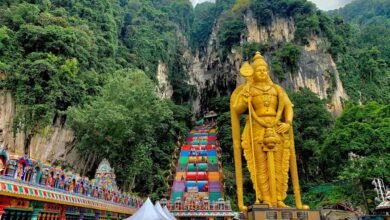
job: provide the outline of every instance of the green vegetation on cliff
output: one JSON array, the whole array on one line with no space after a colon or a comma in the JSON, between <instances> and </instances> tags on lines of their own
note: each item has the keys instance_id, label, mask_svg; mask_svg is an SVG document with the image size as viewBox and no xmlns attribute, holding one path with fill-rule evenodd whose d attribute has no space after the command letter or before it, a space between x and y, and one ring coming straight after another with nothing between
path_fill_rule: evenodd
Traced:
<instances>
[{"instance_id":1,"label":"green vegetation on cliff","mask_svg":"<svg viewBox=\"0 0 390 220\"><path fill-rule=\"evenodd\" d=\"M199 56L205 55L213 28L216 32L215 43L221 62L227 58L233 49L242 52L244 58L250 58L257 49L270 58L270 68L279 81L285 81L287 74L296 74L303 48L312 38L322 40L319 49L331 54L336 63L344 86L351 100L341 118L332 119L319 97L306 89L290 94L295 106L295 117L294 128L304 200L311 202L311 206L317 208L339 201L366 204L361 195L372 198L370 180L374 177L382 177L389 183L389 124L390 37L388 3L382 0L356 1L336 13L354 24L350 24L338 17L331 17L319 10L310 2L303 0L219 0L214 3L198 4L194 10L188 0L8 0L0 2L0 68L1 88L11 91L15 99L17 116L14 122L15 130L24 132L28 143L32 135L42 132L47 125L59 120L74 129L77 139L77 147L83 155L93 155L99 160L107 156L118 175L118 181L124 188L157 198L168 191L166 179L171 156L177 136L188 130L188 121L192 116L186 105L194 94L195 89L188 85L188 52L199 52ZM216 109L220 115L218 119L219 138L223 152L222 158L225 169L226 193L231 201L235 200L234 174L228 97L219 97L209 101L208 109ZM295 24L294 39L290 42L273 42L251 43L245 42L247 32L244 17L251 10L258 24L263 26L270 25L276 17L283 18ZM173 89L173 101L161 100L155 94L156 74L159 62L166 64L169 79ZM246 202L253 201L253 192L247 171L245 171Z\"/></svg>"},{"instance_id":2,"label":"green vegetation on cliff","mask_svg":"<svg viewBox=\"0 0 390 220\"><path fill-rule=\"evenodd\" d=\"M193 89L187 86L187 75L183 68L184 60L171 58L180 58L184 52L181 41L176 40L177 33L180 29L188 32L192 23L192 5L187 1L144 1L132 0L126 1L112 0L64 1L60 0L42 1L27 1L12 0L0 2L0 60L1 88L12 92L16 103L16 117L13 122L15 131L24 132L26 139L26 151L33 135L43 133L45 127L59 120L63 126L70 118L72 128L76 131L77 147L83 155L94 155L95 163L107 156L118 173L118 180L125 188L139 192L144 195L152 191L159 195L167 190L164 172L169 161L178 134L188 129L186 125L191 115L188 108L166 101L157 101L154 85L142 77L135 69L142 69L149 78L156 82L157 64L161 61L165 63L169 71L169 79L173 87L174 97L178 104L186 103ZM156 103L156 109L134 108L136 101L142 103L139 90L124 87L129 86L137 80L150 97L149 104ZM161 169L148 169L141 173L135 162L147 158L146 165L161 163ZM152 123L134 117L135 111L140 111ZM155 143L164 144L163 149L159 149ZM105 120L94 122L95 116ZM140 124L132 124L129 120L137 120ZM116 99L109 97L118 95ZM147 170L150 175L144 175ZM120 103L126 99L127 103Z\"/></svg>"},{"instance_id":3,"label":"green vegetation on cliff","mask_svg":"<svg viewBox=\"0 0 390 220\"><path fill-rule=\"evenodd\" d=\"M99 96L84 105L70 109L69 114L71 127L75 130L78 138L78 146L83 155L95 155L99 158L106 158L113 162L119 182L125 189L157 198L169 190L165 177L168 175L167 170L178 135L188 133L188 127L184 122L191 117L189 110L175 105L170 101L159 99L155 92L155 86L142 71L118 71L109 76L106 83L102 88Z\"/></svg>"},{"instance_id":4,"label":"green vegetation on cliff","mask_svg":"<svg viewBox=\"0 0 390 220\"><path fill-rule=\"evenodd\" d=\"M254 52L251 50L259 50L271 57L271 70L280 81L286 79L288 74L297 72L297 63L300 58L299 53L300 49L314 39L322 39L323 42L319 43L319 49L331 54L337 65L342 81L351 101L364 103L374 100L383 103L390 102L389 82L390 74L389 68L390 58L390 41L389 14L387 9L381 10L382 6L386 6L386 1L372 0L370 5L365 1L355 1L337 12L341 15L348 14L347 18L352 21L358 21L363 25L359 27L350 24L337 17L331 17L319 10L311 3L305 0L296 0L292 1L282 0L238 0L233 3L225 4L219 20L218 41L220 56L223 61L233 48L243 52L244 58L248 58ZM275 18L285 18L295 24L294 41L287 43L281 42L275 43L272 39L259 45L252 43L245 42L247 32L244 18L250 10L258 24L264 26L271 25ZM362 17L359 11L364 11L367 10Z\"/></svg>"},{"instance_id":5,"label":"green vegetation on cliff","mask_svg":"<svg viewBox=\"0 0 390 220\"><path fill-rule=\"evenodd\" d=\"M343 33L343 40L348 48L348 53L342 54L338 63L338 67L341 71L342 80L350 97L355 101L367 102L373 100L383 103L390 103L390 97L389 82L390 76L390 2L385 0L356 0L340 9L328 13L334 16L339 16L334 19L340 23L342 22L340 16L353 24L346 24L338 31Z\"/></svg>"}]
</instances>

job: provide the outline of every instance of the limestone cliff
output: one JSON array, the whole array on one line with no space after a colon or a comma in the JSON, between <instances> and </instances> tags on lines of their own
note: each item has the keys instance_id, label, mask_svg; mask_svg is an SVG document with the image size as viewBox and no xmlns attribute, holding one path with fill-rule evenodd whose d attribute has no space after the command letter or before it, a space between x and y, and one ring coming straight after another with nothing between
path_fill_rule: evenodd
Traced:
<instances>
[{"instance_id":1,"label":"limestone cliff","mask_svg":"<svg viewBox=\"0 0 390 220\"><path fill-rule=\"evenodd\" d=\"M14 132L13 128L13 124L16 114L16 106L13 98L10 92L4 90L0 95L0 145L7 147L11 154L23 155L26 154L31 158L42 162L46 162L66 165L78 171L83 171L86 165L84 159L82 159L75 149L75 137L72 131L68 129L57 119L52 125L48 126L39 134L35 134L29 137L23 132Z\"/></svg>"},{"instance_id":2,"label":"limestone cliff","mask_svg":"<svg viewBox=\"0 0 390 220\"><path fill-rule=\"evenodd\" d=\"M286 73L286 79L280 82L275 76L274 78L271 69L271 78L277 83L288 89L297 90L304 87L308 88L319 95L323 99L327 100L329 111L336 116L340 114L342 110L342 101L348 99L339 76L335 63L330 54L321 48L324 43L322 39L312 36L308 45L302 48L301 54L298 64L298 72L294 74ZM189 83L196 86L198 91L198 96L194 98L192 105L195 112L199 112L205 108L206 99L211 96L228 95L233 91L236 86L244 82L239 73L240 66L243 61L242 53L238 51L240 49L232 49L226 60L222 61L219 55L218 50L219 44L217 36L219 29L220 21L217 21L210 37L205 55L201 56L198 53L193 56L193 61L189 73L190 78ZM242 35L241 45L247 42L253 42L273 45L294 40L295 25L293 19L289 18L274 17L271 23L266 26L259 26L252 12L248 11L244 18L248 34ZM269 63L271 54L265 54L265 57Z\"/></svg>"},{"instance_id":3,"label":"limestone cliff","mask_svg":"<svg viewBox=\"0 0 390 220\"><path fill-rule=\"evenodd\" d=\"M0 96L0 144L7 147L11 153L21 154L27 154L32 158L44 162L52 162L67 165L82 173L90 171L95 162L94 155L80 156L75 148L76 138L72 131L68 129L64 123L56 120L41 133L28 136L22 132L13 133L13 122L16 115L16 107L10 92L5 91ZM188 44L186 37L178 30L177 37L183 49L183 59L186 64L184 68L188 75L188 84L194 85L197 91L196 95L192 97L191 103L194 112L201 113L207 109L207 101L212 97L230 95L237 85L244 83L244 79L239 74L239 68L244 60L239 46L232 49L225 59L221 59L219 51L220 47L218 37L221 22L217 21L214 26L205 53L193 53ZM322 48L326 41L313 35L310 39L309 44L303 47L298 64L298 71L292 74L286 73L285 80L281 81L274 77L271 69L271 76L275 82L288 89L297 90L302 87L308 88L319 95L323 99L327 100L329 111L338 116L342 110L342 101L348 98L343 88L335 63L330 55ZM274 17L271 23L266 26L259 25L249 10L245 15L244 19L248 33L242 35L241 44L248 42L254 42L275 45L282 42L289 42L294 40L295 27L293 19L289 18ZM166 63L160 61L157 68L156 76L158 83L158 91L161 98L172 98L173 90L169 77L169 71ZM264 54L265 58L269 61L271 54Z\"/></svg>"},{"instance_id":4,"label":"limestone cliff","mask_svg":"<svg viewBox=\"0 0 390 220\"><path fill-rule=\"evenodd\" d=\"M158 65L157 72L158 90L158 94L160 98L165 99L169 99L171 98L173 94L173 90L168 78L168 72L166 64L160 60Z\"/></svg>"}]
</instances>

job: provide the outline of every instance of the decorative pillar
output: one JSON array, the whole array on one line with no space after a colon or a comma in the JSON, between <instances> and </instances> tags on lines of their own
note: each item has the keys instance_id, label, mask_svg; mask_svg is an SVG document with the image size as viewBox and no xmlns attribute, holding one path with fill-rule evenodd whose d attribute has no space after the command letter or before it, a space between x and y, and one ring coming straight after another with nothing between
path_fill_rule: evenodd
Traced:
<instances>
[{"instance_id":1,"label":"decorative pillar","mask_svg":"<svg viewBox=\"0 0 390 220\"><path fill-rule=\"evenodd\" d=\"M11 200L12 202L11 198L3 196L1 196L0 199L0 218L1 220L4 214L5 216L6 211L5 208L11 206ZM5 188L5 186L0 185L0 191L3 188Z\"/></svg>"},{"instance_id":2,"label":"decorative pillar","mask_svg":"<svg viewBox=\"0 0 390 220\"><path fill-rule=\"evenodd\" d=\"M41 209L34 209L31 216L31 220L39 220L39 216L41 211Z\"/></svg>"},{"instance_id":3,"label":"decorative pillar","mask_svg":"<svg viewBox=\"0 0 390 220\"><path fill-rule=\"evenodd\" d=\"M42 216L41 213L43 209L44 205L44 203L35 201L34 200L31 204L32 208L33 206L33 211L31 215L31 220L38 220L42 219L40 217Z\"/></svg>"},{"instance_id":4,"label":"decorative pillar","mask_svg":"<svg viewBox=\"0 0 390 220\"><path fill-rule=\"evenodd\" d=\"M100 212L101 211L97 210L95 212L95 220L99 220L100 216Z\"/></svg>"},{"instance_id":5,"label":"decorative pillar","mask_svg":"<svg viewBox=\"0 0 390 220\"><path fill-rule=\"evenodd\" d=\"M80 214L78 219L81 220L85 219L84 218L85 209L84 211L84 209L80 208Z\"/></svg>"},{"instance_id":6,"label":"decorative pillar","mask_svg":"<svg viewBox=\"0 0 390 220\"><path fill-rule=\"evenodd\" d=\"M21 217L22 213L23 212L17 211L13 212L15 213L15 220L17 220L21 219L22 215Z\"/></svg>"},{"instance_id":7,"label":"decorative pillar","mask_svg":"<svg viewBox=\"0 0 390 220\"><path fill-rule=\"evenodd\" d=\"M6 205L2 205L4 204L0 205L0 218L1 220L4 213L5 213L5 209Z\"/></svg>"},{"instance_id":8,"label":"decorative pillar","mask_svg":"<svg viewBox=\"0 0 390 220\"><path fill-rule=\"evenodd\" d=\"M62 205L64 206L61 206L59 216L58 215L59 218L57 219L62 220L66 220L66 206Z\"/></svg>"}]
</instances>

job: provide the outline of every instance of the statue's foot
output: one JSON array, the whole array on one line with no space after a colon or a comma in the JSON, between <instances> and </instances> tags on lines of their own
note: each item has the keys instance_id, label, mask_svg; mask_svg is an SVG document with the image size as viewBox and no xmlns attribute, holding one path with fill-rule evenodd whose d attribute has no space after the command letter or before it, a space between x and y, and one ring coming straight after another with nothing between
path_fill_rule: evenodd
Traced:
<instances>
[{"instance_id":1,"label":"statue's foot","mask_svg":"<svg viewBox=\"0 0 390 220\"><path fill-rule=\"evenodd\" d=\"M248 211L248 207L244 205L239 205L239 207L238 207L241 212L247 212Z\"/></svg>"},{"instance_id":2,"label":"statue's foot","mask_svg":"<svg viewBox=\"0 0 390 220\"><path fill-rule=\"evenodd\" d=\"M269 200L264 200L263 199L262 204L264 204L268 205L269 208L273 207L272 206L272 202Z\"/></svg>"},{"instance_id":3,"label":"statue's foot","mask_svg":"<svg viewBox=\"0 0 390 220\"><path fill-rule=\"evenodd\" d=\"M301 205L296 207L298 208L296 209L302 209L307 210L311 208L307 205Z\"/></svg>"},{"instance_id":4,"label":"statue's foot","mask_svg":"<svg viewBox=\"0 0 390 220\"><path fill-rule=\"evenodd\" d=\"M291 207L287 205L282 201L278 201L277 203L277 207L280 208L289 208Z\"/></svg>"}]
</instances>

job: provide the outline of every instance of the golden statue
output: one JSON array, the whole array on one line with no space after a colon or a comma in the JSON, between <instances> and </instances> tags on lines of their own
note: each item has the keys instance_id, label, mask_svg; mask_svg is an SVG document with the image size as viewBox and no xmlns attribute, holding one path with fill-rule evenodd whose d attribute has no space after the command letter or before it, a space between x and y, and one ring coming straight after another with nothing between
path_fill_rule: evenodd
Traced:
<instances>
[{"instance_id":1,"label":"golden statue","mask_svg":"<svg viewBox=\"0 0 390 220\"><path fill-rule=\"evenodd\" d=\"M289 172L290 170L296 205L297 209L308 209L307 205L302 205L300 193L293 134L292 130L293 110L293 106L286 93L283 88L278 85L274 84L268 74L268 69L267 64L262 56L257 52L251 65L245 62L239 72L246 78L246 84L236 88L231 97L230 103L234 154L238 203L239 208L242 212L247 210L243 202L243 189L242 170L241 151L244 151L244 155L256 195L256 204L262 203L272 207L286 208L284 201L287 195ZM241 137L240 130L240 115L246 112L248 113L245 127Z\"/></svg>"}]
</instances>

